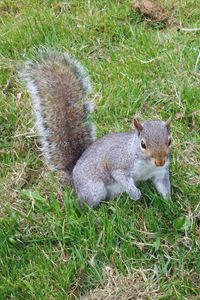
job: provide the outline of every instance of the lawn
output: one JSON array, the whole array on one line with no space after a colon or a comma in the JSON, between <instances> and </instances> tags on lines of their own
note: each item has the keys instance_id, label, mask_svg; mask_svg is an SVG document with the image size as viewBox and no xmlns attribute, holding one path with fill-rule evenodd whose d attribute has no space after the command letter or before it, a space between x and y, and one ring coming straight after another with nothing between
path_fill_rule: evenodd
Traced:
<instances>
[{"instance_id":1,"label":"lawn","mask_svg":"<svg viewBox=\"0 0 200 300\"><path fill-rule=\"evenodd\" d=\"M139 14L131 11L130 1L110 0L85 0L53 1L7 0L0 2L0 82L1 86L0 105L0 299L91 299L142 299L185 300L200 299L200 206L199 202L200 186L200 69L199 52L200 30L177 30L177 24L187 29L200 29L200 4L198 0L160 1L167 10L175 4L174 24L166 28L161 24L144 21ZM173 141L173 150L170 169L172 189L172 198L168 201L163 200L149 183L141 183L142 197L138 202L133 202L126 194L95 209L80 210L73 192L63 184L58 175L48 170L43 162L32 115L30 98L19 78L18 74L24 62L37 56L38 48L42 46L68 52L79 60L87 68L92 79L94 88L93 97L96 104L96 109L92 117L97 126L98 137L110 132L131 130L131 120L134 115L142 120L173 117L172 129Z\"/></svg>"}]
</instances>

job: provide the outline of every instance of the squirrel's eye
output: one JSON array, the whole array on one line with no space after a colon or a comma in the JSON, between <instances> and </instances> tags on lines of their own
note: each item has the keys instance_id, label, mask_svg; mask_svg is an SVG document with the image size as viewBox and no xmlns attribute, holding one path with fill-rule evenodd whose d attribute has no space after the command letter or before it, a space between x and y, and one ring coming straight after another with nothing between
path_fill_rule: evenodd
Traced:
<instances>
[{"instance_id":1,"label":"squirrel's eye","mask_svg":"<svg viewBox=\"0 0 200 300\"><path fill-rule=\"evenodd\" d=\"M169 139L168 144L169 148L171 145L171 139Z\"/></svg>"},{"instance_id":2,"label":"squirrel's eye","mask_svg":"<svg viewBox=\"0 0 200 300\"><path fill-rule=\"evenodd\" d=\"M144 141L142 139L141 142L141 147L142 149L146 149L146 145Z\"/></svg>"}]
</instances>

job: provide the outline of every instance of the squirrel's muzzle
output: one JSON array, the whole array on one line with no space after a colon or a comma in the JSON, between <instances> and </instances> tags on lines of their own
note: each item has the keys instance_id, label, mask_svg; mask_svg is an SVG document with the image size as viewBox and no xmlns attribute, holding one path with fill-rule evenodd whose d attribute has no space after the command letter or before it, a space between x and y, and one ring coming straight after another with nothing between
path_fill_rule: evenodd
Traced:
<instances>
[{"instance_id":1,"label":"squirrel's muzzle","mask_svg":"<svg viewBox=\"0 0 200 300\"><path fill-rule=\"evenodd\" d=\"M166 158L160 158L158 159L153 159L154 162L156 166L164 166L166 162Z\"/></svg>"},{"instance_id":2,"label":"squirrel's muzzle","mask_svg":"<svg viewBox=\"0 0 200 300\"><path fill-rule=\"evenodd\" d=\"M163 157L155 158L152 158L153 163L157 166L155 167L163 167L165 164L167 160L167 156Z\"/></svg>"}]
</instances>

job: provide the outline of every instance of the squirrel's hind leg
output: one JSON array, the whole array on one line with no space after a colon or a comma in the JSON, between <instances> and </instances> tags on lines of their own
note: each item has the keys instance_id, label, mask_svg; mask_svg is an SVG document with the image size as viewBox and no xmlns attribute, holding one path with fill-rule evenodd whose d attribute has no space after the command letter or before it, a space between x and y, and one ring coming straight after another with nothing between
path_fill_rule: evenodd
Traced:
<instances>
[{"instance_id":1,"label":"squirrel's hind leg","mask_svg":"<svg viewBox=\"0 0 200 300\"><path fill-rule=\"evenodd\" d=\"M76 191L78 198L79 203L86 202L89 206L94 207L98 205L99 203L107 198L107 190L103 182L101 181L92 181L88 180L84 185L82 183L81 185L81 189L76 190Z\"/></svg>"},{"instance_id":2,"label":"squirrel's hind leg","mask_svg":"<svg viewBox=\"0 0 200 300\"><path fill-rule=\"evenodd\" d=\"M124 191L123 187L118 183L116 182L112 183L114 184L107 185L107 198L108 200L113 199L121 195Z\"/></svg>"}]
</instances>

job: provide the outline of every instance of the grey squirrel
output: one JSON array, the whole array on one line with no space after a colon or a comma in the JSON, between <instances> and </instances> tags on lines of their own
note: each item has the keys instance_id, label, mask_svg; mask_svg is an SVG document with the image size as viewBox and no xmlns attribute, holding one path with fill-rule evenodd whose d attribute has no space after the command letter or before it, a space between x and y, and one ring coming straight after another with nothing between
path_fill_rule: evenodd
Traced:
<instances>
[{"instance_id":1,"label":"grey squirrel","mask_svg":"<svg viewBox=\"0 0 200 300\"><path fill-rule=\"evenodd\" d=\"M36 117L37 128L40 136L44 156L50 168L64 171L69 183L75 188L79 202L84 201L92 207L98 205L101 201L114 198L126 191L133 200L139 200L141 193L137 186L139 181L151 180L160 194L165 198L170 198L169 168L171 145L170 129L171 117L165 122L160 120L140 122L137 118L133 120L134 131L125 133L111 133L96 140L94 129L87 119L93 104L87 99L91 92L91 86L89 77L81 64L66 54L47 52L36 62L29 62L24 70L23 75L27 88L32 99Z\"/></svg>"}]
</instances>

